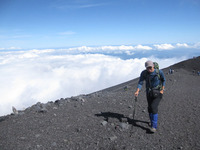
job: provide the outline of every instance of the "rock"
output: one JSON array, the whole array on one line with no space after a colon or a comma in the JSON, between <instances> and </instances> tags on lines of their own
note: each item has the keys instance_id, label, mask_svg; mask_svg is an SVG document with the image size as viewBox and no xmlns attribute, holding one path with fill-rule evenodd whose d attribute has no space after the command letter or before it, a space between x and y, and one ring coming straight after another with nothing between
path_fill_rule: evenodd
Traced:
<instances>
[{"instance_id":1,"label":"rock","mask_svg":"<svg viewBox=\"0 0 200 150\"><path fill-rule=\"evenodd\" d=\"M57 144L58 143L54 142L53 141L52 146L56 147L54 146L57 146Z\"/></svg>"},{"instance_id":2,"label":"rock","mask_svg":"<svg viewBox=\"0 0 200 150\"><path fill-rule=\"evenodd\" d=\"M125 85L124 90L127 91L128 89L127 85L126 87Z\"/></svg>"},{"instance_id":3,"label":"rock","mask_svg":"<svg viewBox=\"0 0 200 150\"><path fill-rule=\"evenodd\" d=\"M100 123L104 126L106 126L108 122L106 121L104 121Z\"/></svg>"},{"instance_id":4,"label":"rock","mask_svg":"<svg viewBox=\"0 0 200 150\"><path fill-rule=\"evenodd\" d=\"M36 138L40 137L40 134L36 134L35 136Z\"/></svg>"},{"instance_id":5,"label":"rock","mask_svg":"<svg viewBox=\"0 0 200 150\"><path fill-rule=\"evenodd\" d=\"M111 126L115 126L115 124L113 123L111 123Z\"/></svg>"},{"instance_id":6,"label":"rock","mask_svg":"<svg viewBox=\"0 0 200 150\"><path fill-rule=\"evenodd\" d=\"M181 146L179 146L178 149L182 150L184 148Z\"/></svg>"},{"instance_id":7,"label":"rock","mask_svg":"<svg viewBox=\"0 0 200 150\"><path fill-rule=\"evenodd\" d=\"M77 101L80 102L85 102L85 99L82 97L85 97L85 95L78 95L80 96L72 97L71 96L71 100Z\"/></svg>"},{"instance_id":8,"label":"rock","mask_svg":"<svg viewBox=\"0 0 200 150\"><path fill-rule=\"evenodd\" d=\"M47 112L46 105L39 102L35 105L35 108L36 112L41 112L42 113Z\"/></svg>"},{"instance_id":9,"label":"rock","mask_svg":"<svg viewBox=\"0 0 200 150\"><path fill-rule=\"evenodd\" d=\"M64 143L68 143L68 140L67 139L63 139Z\"/></svg>"},{"instance_id":10,"label":"rock","mask_svg":"<svg viewBox=\"0 0 200 150\"><path fill-rule=\"evenodd\" d=\"M76 131L77 132L81 132L83 130L81 128L77 128Z\"/></svg>"},{"instance_id":11,"label":"rock","mask_svg":"<svg viewBox=\"0 0 200 150\"><path fill-rule=\"evenodd\" d=\"M55 110L59 108L57 107L53 107L54 110L55 108Z\"/></svg>"},{"instance_id":12,"label":"rock","mask_svg":"<svg viewBox=\"0 0 200 150\"><path fill-rule=\"evenodd\" d=\"M120 123L120 126L122 130L125 130L129 129L129 125L126 123Z\"/></svg>"},{"instance_id":13,"label":"rock","mask_svg":"<svg viewBox=\"0 0 200 150\"><path fill-rule=\"evenodd\" d=\"M113 135L115 136L113 136L109 138L111 141L115 141L117 138L117 136Z\"/></svg>"},{"instance_id":14,"label":"rock","mask_svg":"<svg viewBox=\"0 0 200 150\"><path fill-rule=\"evenodd\" d=\"M57 100L53 103L58 104L60 103L60 100Z\"/></svg>"},{"instance_id":15,"label":"rock","mask_svg":"<svg viewBox=\"0 0 200 150\"><path fill-rule=\"evenodd\" d=\"M27 138L25 137L20 137L20 140L25 140Z\"/></svg>"},{"instance_id":16,"label":"rock","mask_svg":"<svg viewBox=\"0 0 200 150\"><path fill-rule=\"evenodd\" d=\"M19 116L20 115L24 115L26 113L23 111L18 111Z\"/></svg>"},{"instance_id":17,"label":"rock","mask_svg":"<svg viewBox=\"0 0 200 150\"><path fill-rule=\"evenodd\" d=\"M121 118L122 122L128 122L128 119L126 118Z\"/></svg>"},{"instance_id":18,"label":"rock","mask_svg":"<svg viewBox=\"0 0 200 150\"><path fill-rule=\"evenodd\" d=\"M18 113L17 109L13 106L12 105L12 110L15 115L19 114Z\"/></svg>"}]
</instances>

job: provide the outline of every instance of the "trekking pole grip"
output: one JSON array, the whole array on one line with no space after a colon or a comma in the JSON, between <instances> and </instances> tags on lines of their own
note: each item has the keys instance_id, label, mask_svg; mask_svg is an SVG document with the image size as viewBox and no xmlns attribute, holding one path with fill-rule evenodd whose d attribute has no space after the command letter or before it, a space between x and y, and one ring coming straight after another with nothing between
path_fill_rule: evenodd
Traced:
<instances>
[{"instance_id":1,"label":"trekking pole grip","mask_svg":"<svg viewBox=\"0 0 200 150\"><path fill-rule=\"evenodd\" d=\"M135 96L135 100L137 103L137 96Z\"/></svg>"}]
</instances>

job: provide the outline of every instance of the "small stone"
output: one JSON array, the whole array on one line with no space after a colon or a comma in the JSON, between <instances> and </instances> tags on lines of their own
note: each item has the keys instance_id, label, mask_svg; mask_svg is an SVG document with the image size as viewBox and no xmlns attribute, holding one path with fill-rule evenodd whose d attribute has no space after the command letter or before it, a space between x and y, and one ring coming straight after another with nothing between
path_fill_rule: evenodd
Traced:
<instances>
[{"instance_id":1,"label":"small stone","mask_svg":"<svg viewBox=\"0 0 200 150\"><path fill-rule=\"evenodd\" d=\"M104 121L100 123L104 126L106 126L108 122L106 121Z\"/></svg>"},{"instance_id":2,"label":"small stone","mask_svg":"<svg viewBox=\"0 0 200 150\"><path fill-rule=\"evenodd\" d=\"M36 134L35 136L36 138L40 137L40 134Z\"/></svg>"},{"instance_id":3,"label":"small stone","mask_svg":"<svg viewBox=\"0 0 200 150\"><path fill-rule=\"evenodd\" d=\"M47 112L46 105L39 102L35 105L36 112L41 112L42 113Z\"/></svg>"},{"instance_id":4,"label":"small stone","mask_svg":"<svg viewBox=\"0 0 200 150\"><path fill-rule=\"evenodd\" d=\"M177 148L181 150L184 148L181 146L179 147Z\"/></svg>"},{"instance_id":5,"label":"small stone","mask_svg":"<svg viewBox=\"0 0 200 150\"><path fill-rule=\"evenodd\" d=\"M57 146L57 144L58 143L54 142L53 141L52 146L56 147L54 146Z\"/></svg>"},{"instance_id":6,"label":"small stone","mask_svg":"<svg viewBox=\"0 0 200 150\"><path fill-rule=\"evenodd\" d=\"M42 146L38 145L35 147L39 148Z\"/></svg>"},{"instance_id":7,"label":"small stone","mask_svg":"<svg viewBox=\"0 0 200 150\"><path fill-rule=\"evenodd\" d=\"M18 114L20 115L24 115L26 113L22 111L19 111Z\"/></svg>"},{"instance_id":8,"label":"small stone","mask_svg":"<svg viewBox=\"0 0 200 150\"><path fill-rule=\"evenodd\" d=\"M111 126L115 126L115 124L113 123L111 123Z\"/></svg>"},{"instance_id":9,"label":"small stone","mask_svg":"<svg viewBox=\"0 0 200 150\"><path fill-rule=\"evenodd\" d=\"M127 91L128 89L127 85L126 87L125 85L124 90Z\"/></svg>"},{"instance_id":10,"label":"small stone","mask_svg":"<svg viewBox=\"0 0 200 150\"><path fill-rule=\"evenodd\" d=\"M128 119L126 118L122 118L122 122L128 122Z\"/></svg>"},{"instance_id":11,"label":"small stone","mask_svg":"<svg viewBox=\"0 0 200 150\"><path fill-rule=\"evenodd\" d=\"M77 132L81 132L83 130L81 128L77 128L76 131Z\"/></svg>"},{"instance_id":12,"label":"small stone","mask_svg":"<svg viewBox=\"0 0 200 150\"><path fill-rule=\"evenodd\" d=\"M18 113L17 109L13 106L12 107L13 112L16 116Z\"/></svg>"},{"instance_id":13,"label":"small stone","mask_svg":"<svg viewBox=\"0 0 200 150\"><path fill-rule=\"evenodd\" d=\"M113 141L117 139L117 136L113 135L115 136L113 136L109 138L112 142Z\"/></svg>"},{"instance_id":14,"label":"small stone","mask_svg":"<svg viewBox=\"0 0 200 150\"><path fill-rule=\"evenodd\" d=\"M126 123L120 123L120 126L122 130L127 130L129 127L130 126Z\"/></svg>"},{"instance_id":15,"label":"small stone","mask_svg":"<svg viewBox=\"0 0 200 150\"><path fill-rule=\"evenodd\" d=\"M48 111L47 110L46 108L45 108L43 108L39 111L43 113Z\"/></svg>"},{"instance_id":16,"label":"small stone","mask_svg":"<svg viewBox=\"0 0 200 150\"><path fill-rule=\"evenodd\" d=\"M25 137L20 137L21 140L25 140L27 138Z\"/></svg>"}]
</instances>

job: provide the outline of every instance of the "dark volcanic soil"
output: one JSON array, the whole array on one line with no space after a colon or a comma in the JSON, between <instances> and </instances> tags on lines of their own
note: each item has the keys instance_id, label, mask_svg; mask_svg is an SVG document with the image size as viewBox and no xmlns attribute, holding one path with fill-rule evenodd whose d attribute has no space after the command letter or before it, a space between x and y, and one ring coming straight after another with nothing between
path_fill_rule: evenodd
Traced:
<instances>
[{"instance_id":1,"label":"dark volcanic soil","mask_svg":"<svg viewBox=\"0 0 200 150\"><path fill-rule=\"evenodd\" d=\"M135 120L135 125L133 122L132 117L134 97L134 93L137 85L138 79L133 80L98 92L87 95L83 95L59 100L45 104L37 104L15 115L4 116L0 118L0 150L84 150L120 150L159 149L170 150L175 149L192 150L196 150L200 149L200 95L200 77L196 73L200 68L200 56L177 64L170 67L175 70L174 74L168 74L169 68L163 69L167 80L165 93L159 107L159 112L158 131L154 134L149 134L149 121L144 86L138 98Z\"/></svg>"}]
</instances>

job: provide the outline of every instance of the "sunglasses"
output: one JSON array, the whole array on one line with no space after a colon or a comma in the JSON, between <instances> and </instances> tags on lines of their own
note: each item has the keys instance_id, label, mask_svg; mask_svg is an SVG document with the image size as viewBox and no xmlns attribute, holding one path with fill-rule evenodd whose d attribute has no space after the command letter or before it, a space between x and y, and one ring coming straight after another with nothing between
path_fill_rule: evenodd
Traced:
<instances>
[{"instance_id":1,"label":"sunglasses","mask_svg":"<svg viewBox=\"0 0 200 150\"><path fill-rule=\"evenodd\" d=\"M148 70L152 69L152 67L147 67L147 71Z\"/></svg>"}]
</instances>

